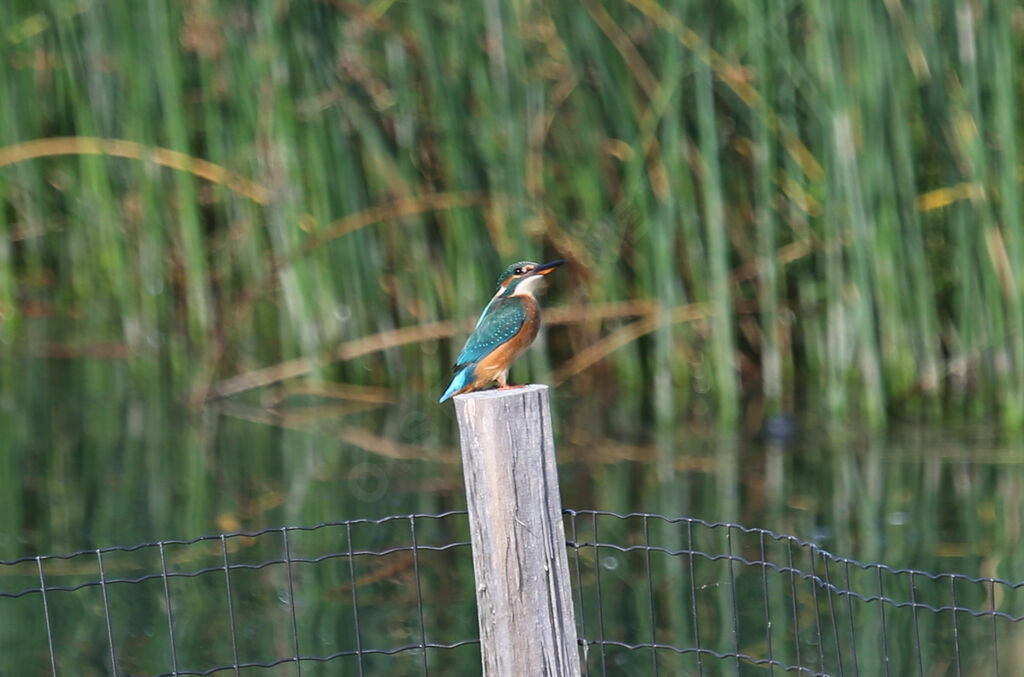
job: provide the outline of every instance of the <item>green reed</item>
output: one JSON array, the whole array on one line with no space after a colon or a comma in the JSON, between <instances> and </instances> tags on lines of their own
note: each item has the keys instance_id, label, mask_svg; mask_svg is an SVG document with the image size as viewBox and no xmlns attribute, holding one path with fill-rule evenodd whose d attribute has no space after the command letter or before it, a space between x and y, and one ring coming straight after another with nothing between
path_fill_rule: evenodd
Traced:
<instances>
[{"instance_id":1,"label":"green reed","mask_svg":"<svg viewBox=\"0 0 1024 677\"><path fill-rule=\"evenodd\" d=\"M181 384L214 380L295 357L327 355L339 342L449 319L473 318L486 300L498 271L512 259L563 257L574 264L552 279L550 305L595 306L612 301L656 301L661 320L566 384L582 393L616 384L664 420L713 411L723 423L735 420L745 401L764 399L769 412L794 412L807 398L819 398L829 412L881 425L891 416L999 417L1007 428L1024 427L1024 237L1018 193L1020 9L1010 2L836 3L820 0L720 3L450 3L154 3L20 0L7 7L0 46L5 72L0 117L0 225L0 336L11 355L101 343L123 343L128 353L160 353ZM463 335L425 341L344 363L323 374L334 379L434 394ZM517 373L542 377L576 352L642 316L560 326ZM84 153L71 147L19 158L18 144L59 136L131 141L151 150L134 157ZM256 199L228 181L159 156L161 148L211 163L260 187ZM706 304L703 320L677 324L672 311L688 303ZM346 230L341 219L385 209Z\"/></svg>"}]
</instances>

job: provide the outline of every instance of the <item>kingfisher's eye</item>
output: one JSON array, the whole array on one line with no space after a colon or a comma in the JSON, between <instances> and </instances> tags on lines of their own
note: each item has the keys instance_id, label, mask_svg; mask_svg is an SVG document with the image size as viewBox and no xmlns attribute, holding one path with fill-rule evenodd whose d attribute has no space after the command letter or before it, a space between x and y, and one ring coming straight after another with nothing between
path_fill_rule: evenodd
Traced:
<instances>
[{"instance_id":1,"label":"kingfisher's eye","mask_svg":"<svg viewBox=\"0 0 1024 677\"><path fill-rule=\"evenodd\" d=\"M515 267L514 274L517 275L521 275L524 271L525 270L521 267L517 267L516 269Z\"/></svg>"}]
</instances>

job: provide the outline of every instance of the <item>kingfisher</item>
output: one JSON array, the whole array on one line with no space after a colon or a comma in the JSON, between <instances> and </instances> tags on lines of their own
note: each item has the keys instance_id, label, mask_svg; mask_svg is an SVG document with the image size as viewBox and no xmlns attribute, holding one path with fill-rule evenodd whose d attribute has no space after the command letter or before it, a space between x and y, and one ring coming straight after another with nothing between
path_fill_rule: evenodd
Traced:
<instances>
[{"instance_id":1,"label":"kingfisher","mask_svg":"<svg viewBox=\"0 0 1024 677\"><path fill-rule=\"evenodd\" d=\"M499 276L495 294L486 306L453 366L455 375L438 403L442 403L454 395L479 389L493 382L497 383L499 388L506 388L509 367L530 345L536 337L540 324L540 308L533 293L543 278L566 261L556 260L545 264L523 261L512 264Z\"/></svg>"}]
</instances>

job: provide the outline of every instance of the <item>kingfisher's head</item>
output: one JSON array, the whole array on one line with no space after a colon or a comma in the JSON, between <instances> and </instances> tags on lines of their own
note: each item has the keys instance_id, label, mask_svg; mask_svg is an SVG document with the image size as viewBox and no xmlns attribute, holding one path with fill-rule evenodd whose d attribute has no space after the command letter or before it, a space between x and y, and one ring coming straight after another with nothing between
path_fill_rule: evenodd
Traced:
<instances>
[{"instance_id":1,"label":"kingfisher's head","mask_svg":"<svg viewBox=\"0 0 1024 677\"><path fill-rule=\"evenodd\" d=\"M498 280L496 295L505 296L510 296L519 294L532 296L537 284L548 274L566 262L562 260L557 260L548 263L540 264L528 261L523 261L512 264L501 275Z\"/></svg>"}]
</instances>

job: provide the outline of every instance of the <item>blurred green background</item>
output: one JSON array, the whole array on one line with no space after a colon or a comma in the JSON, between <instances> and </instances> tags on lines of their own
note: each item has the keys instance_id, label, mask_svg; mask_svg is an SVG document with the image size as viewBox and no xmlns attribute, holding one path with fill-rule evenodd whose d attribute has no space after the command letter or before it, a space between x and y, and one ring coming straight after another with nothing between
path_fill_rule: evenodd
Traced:
<instances>
[{"instance_id":1,"label":"blurred green background","mask_svg":"<svg viewBox=\"0 0 1024 677\"><path fill-rule=\"evenodd\" d=\"M464 507L451 407L437 407L452 361L502 269L513 260L563 258L571 262L547 280L545 330L511 377L552 384L565 505L737 521L811 539L845 556L925 569L1024 578L1019 505L1024 491L1024 226L1020 196L1024 11L1017 2L772 0L436 1L6 0L0 20L0 558L338 519ZM23 665L0 660L0 673L22 674Z\"/></svg>"}]
</instances>

